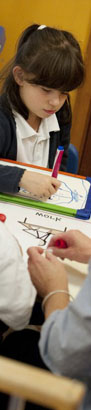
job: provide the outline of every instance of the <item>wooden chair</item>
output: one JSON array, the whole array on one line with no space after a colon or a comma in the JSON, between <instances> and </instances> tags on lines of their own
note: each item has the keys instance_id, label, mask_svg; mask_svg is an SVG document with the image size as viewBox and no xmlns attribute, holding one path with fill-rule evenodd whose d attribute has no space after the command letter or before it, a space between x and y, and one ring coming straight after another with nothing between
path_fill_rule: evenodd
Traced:
<instances>
[{"instance_id":1,"label":"wooden chair","mask_svg":"<svg viewBox=\"0 0 91 410\"><path fill-rule=\"evenodd\" d=\"M18 362L12 360L4 357L0 356L0 391L11 395L19 398L18 401L18 405L17 409L25 408L19 405L20 401L24 404L22 400L26 401L30 401L41 405L50 408L57 410L76 410L81 402L84 396L85 392L85 387L82 383L75 380L71 380L67 378L54 375L47 371L40 369ZM12 410L15 408L12 404Z\"/></svg>"}]
</instances>

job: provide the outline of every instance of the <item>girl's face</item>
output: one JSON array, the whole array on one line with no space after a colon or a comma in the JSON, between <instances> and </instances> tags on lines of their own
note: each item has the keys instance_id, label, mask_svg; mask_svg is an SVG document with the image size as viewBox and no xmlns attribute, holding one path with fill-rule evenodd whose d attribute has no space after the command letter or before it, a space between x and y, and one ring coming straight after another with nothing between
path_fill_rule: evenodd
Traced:
<instances>
[{"instance_id":1,"label":"girl's face","mask_svg":"<svg viewBox=\"0 0 91 410\"><path fill-rule=\"evenodd\" d=\"M46 118L48 117L59 110L63 105L67 98L67 94L65 93L62 94L59 90L51 89L47 88L47 87L34 84L30 84L26 81L24 79L22 85L19 85L19 88L20 96L23 102L29 111L30 116L31 114L42 119L42 118Z\"/></svg>"}]
</instances>

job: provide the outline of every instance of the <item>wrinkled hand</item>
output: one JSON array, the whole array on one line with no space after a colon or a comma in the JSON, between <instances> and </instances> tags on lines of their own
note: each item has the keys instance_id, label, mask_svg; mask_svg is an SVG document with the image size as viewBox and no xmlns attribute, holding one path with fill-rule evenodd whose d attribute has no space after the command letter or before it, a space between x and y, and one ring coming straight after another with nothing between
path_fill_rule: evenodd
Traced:
<instances>
[{"instance_id":1,"label":"wrinkled hand","mask_svg":"<svg viewBox=\"0 0 91 410\"><path fill-rule=\"evenodd\" d=\"M88 263L88 261L91 256L91 239L87 236L82 233L78 230L69 230L69 231L62 233L61 233L52 237L48 245L49 248L50 246L53 250L53 254L63 259L66 258L80 262L84 263ZM56 239L62 239L66 241L67 246L68 247L64 249L60 249L54 246L55 242Z\"/></svg>"},{"instance_id":2,"label":"wrinkled hand","mask_svg":"<svg viewBox=\"0 0 91 410\"><path fill-rule=\"evenodd\" d=\"M36 199L38 198L42 200L46 200L47 199L57 191L60 186L61 182L55 178L52 177L48 175L44 175L40 173L32 172L25 170L25 171L20 181L19 186L23 188L30 193L30 196L32 196Z\"/></svg>"},{"instance_id":3,"label":"wrinkled hand","mask_svg":"<svg viewBox=\"0 0 91 410\"><path fill-rule=\"evenodd\" d=\"M43 250L40 248L32 247L30 248L29 248L27 252L29 257L28 260L28 268L32 281L38 292L38 293L41 297L45 297L49 292L54 290L57 289L68 289L68 287L67 274L63 264L53 255L49 252L46 252L46 257L43 257Z\"/></svg>"}]
</instances>

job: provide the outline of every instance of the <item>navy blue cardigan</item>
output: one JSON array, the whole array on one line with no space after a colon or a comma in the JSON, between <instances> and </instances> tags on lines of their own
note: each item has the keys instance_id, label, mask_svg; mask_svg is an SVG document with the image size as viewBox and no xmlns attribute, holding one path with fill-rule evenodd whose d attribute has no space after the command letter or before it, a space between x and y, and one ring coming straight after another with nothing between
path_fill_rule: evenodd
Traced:
<instances>
[{"instance_id":1,"label":"navy blue cardigan","mask_svg":"<svg viewBox=\"0 0 91 410\"><path fill-rule=\"evenodd\" d=\"M16 160L17 156L17 149L16 128L16 124L12 113L8 111L5 110L0 103L0 158L5 159ZM63 145L64 147L64 153L62 161L60 170L62 171L66 171L67 160L68 154L68 148L70 140L70 134L71 122L61 124L61 112L62 108L56 113L60 128L60 130L55 132L50 132L50 137L49 160L49 168L52 168L56 152L56 150L59 145ZM18 168L17 165L13 167L5 165L0 165L0 192L8 192L13 193L18 192L18 185L21 178L24 172L24 168Z\"/></svg>"}]
</instances>

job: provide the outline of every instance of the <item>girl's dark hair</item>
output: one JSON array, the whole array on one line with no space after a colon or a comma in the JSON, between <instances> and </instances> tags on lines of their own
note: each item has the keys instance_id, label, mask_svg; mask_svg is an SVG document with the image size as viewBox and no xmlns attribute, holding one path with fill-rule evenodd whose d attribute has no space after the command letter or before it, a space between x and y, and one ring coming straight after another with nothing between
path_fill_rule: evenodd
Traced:
<instances>
[{"instance_id":1,"label":"girl's dark hair","mask_svg":"<svg viewBox=\"0 0 91 410\"><path fill-rule=\"evenodd\" d=\"M14 66L19 65L24 72L25 79L27 82L48 87L48 88L57 89L63 92L68 92L74 89L80 85L83 81L85 72L83 60L79 44L72 34L66 31L62 30L58 30L50 27L46 27L42 30L38 30L39 25L35 24L36 25L29 26L22 34L19 41L16 54L8 66L8 73L6 76L7 68L2 70L0 77L1 82L4 78L4 81L2 89L2 93L6 96L5 100L5 104L9 105L9 101L15 110L21 114L26 120L28 117L28 110L21 100L19 92L19 87L14 78L13 74L13 70Z\"/></svg>"}]
</instances>

